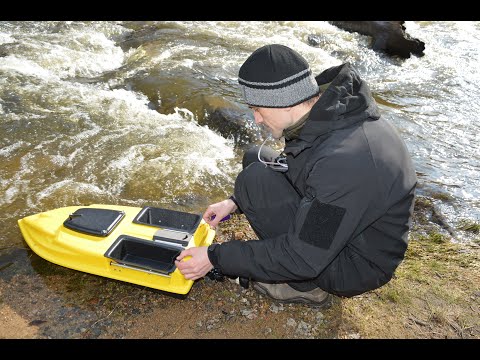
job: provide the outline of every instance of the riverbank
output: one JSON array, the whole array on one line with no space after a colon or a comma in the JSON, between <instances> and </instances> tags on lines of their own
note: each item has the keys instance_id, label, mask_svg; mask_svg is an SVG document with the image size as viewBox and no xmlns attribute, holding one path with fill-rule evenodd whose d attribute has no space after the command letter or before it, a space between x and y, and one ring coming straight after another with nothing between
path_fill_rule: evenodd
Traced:
<instances>
[{"instance_id":1,"label":"riverbank","mask_svg":"<svg viewBox=\"0 0 480 360\"><path fill-rule=\"evenodd\" d=\"M391 281L381 288L353 298L335 298L330 308L319 310L299 304L282 304L276 303L250 289L244 289L230 280L219 282L203 279L196 282L187 296L175 296L150 289L78 272L46 262L29 250L15 249L1 253L3 264L8 264L8 255L12 262L0 271L0 338L7 339L220 339L437 339L480 339L480 247L477 240L469 243L455 243L446 229L434 221L435 210L430 200L418 197L409 246L405 258ZM239 239L254 239L255 235L242 215L235 215L232 219L220 225L215 241L221 242Z\"/></svg>"}]
</instances>

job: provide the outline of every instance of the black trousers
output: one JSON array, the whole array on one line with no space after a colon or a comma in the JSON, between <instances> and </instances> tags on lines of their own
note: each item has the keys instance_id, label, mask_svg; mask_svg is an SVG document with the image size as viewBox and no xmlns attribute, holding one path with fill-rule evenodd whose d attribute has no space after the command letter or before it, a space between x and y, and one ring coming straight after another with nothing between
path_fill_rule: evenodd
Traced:
<instances>
[{"instance_id":1,"label":"black trousers","mask_svg":"<svg viewBox=\"0 0 480 360\"><path fill-rule=\"evenodd\" d=\"M236 178L234 195L242 212L244 213L252 228L260 240L277 236L288 231L295 218L295 214L302 198L283 173L272 169L258 160L258 154L259 146L254 146L245 152L242 163L243 169ZM293 288L300 291L308 291L318 287L311 281L295 281L287 283ZM268 146L263 146L260 156L262 160L272 162L280 154Z\"/></svg>"}]
</instances>

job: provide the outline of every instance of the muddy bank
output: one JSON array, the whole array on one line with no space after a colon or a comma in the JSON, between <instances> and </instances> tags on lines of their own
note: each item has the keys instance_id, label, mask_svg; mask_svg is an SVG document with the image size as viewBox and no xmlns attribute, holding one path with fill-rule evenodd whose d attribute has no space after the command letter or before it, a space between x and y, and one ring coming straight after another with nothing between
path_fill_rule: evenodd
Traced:
<instances>
[{"instance_id":1,"label":"muddy bank","mask_svg":"<svg viewBox=\"0 0 480 360\"><path fill-rule=\"evenodd\" d=\"M328 309L317 309L298 304L280 304L228 280L217 282L206 278L195 282L190 292L185 297L75 271L47 262L28 249L14 248L0 250L0 338L7 339L348 339L371 338L480 338L479 245L460 246L451 244L449 232L435 221L435 211L429 199L420 199L417 204L409 249L394 279L382 288L350 299L335 298ZM218 229L216 241L232 241L236 239L254 239L255 235L242 216L237 215Z\"/></svg>"}]
</instances>

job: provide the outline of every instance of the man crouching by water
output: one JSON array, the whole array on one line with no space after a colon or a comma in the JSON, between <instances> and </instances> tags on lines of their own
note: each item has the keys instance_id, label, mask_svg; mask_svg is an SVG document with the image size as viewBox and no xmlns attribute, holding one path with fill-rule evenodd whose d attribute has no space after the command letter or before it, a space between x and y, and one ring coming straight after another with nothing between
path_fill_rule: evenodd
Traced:
<instances>
[{"instance_id":1,"label":"man crouching by water","mask_svg":"<svg viewBox=\"0 0 480 360\"><path fill-rule=\"evenodd\" d=\"M228 199L209 205L202 218L213 227L230 212L244 213L260 241L234 241L183 250L175 263L186 279L198 280L213 269L226 276L250 279L255 290L281 302L299 302L318 307L328 306L332 295L351 297L379 287L388 282L403 259L408 243L408 233L412 217L417 179L408 150L394 127L381 116L367 84L352 65L347 63L327 69L314 78L306 60L297 52L283 45L274 44L261 47L252 53L240 68L238 79L245 101L253 111L256 123L266 126L275 140L285 137L285 148L280 155L267 146L255 147L245 153L242 170L235 181L234 194ZM190 255L188 261L179 261Z\"/></svg>"}]
</instances>

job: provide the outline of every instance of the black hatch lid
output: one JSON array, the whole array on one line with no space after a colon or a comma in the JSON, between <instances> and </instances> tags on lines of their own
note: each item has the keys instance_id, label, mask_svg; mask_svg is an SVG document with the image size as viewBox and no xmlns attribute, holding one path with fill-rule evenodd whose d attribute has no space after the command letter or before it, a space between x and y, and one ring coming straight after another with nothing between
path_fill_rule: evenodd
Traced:
<instances>
[{"instance_id":1,"label":"black hatch lid","mask_svg":"<svg viewBox=\"0 0 480 360\"><path fill-rule=\"evenodd\" d=\"M105 237L109 235L125 216L125 212L117 210L96 208L89 208L82 208L78 209L73 213L64 221L63 225L72 230L91 235Z\"/></svg>"}]
</instances>

